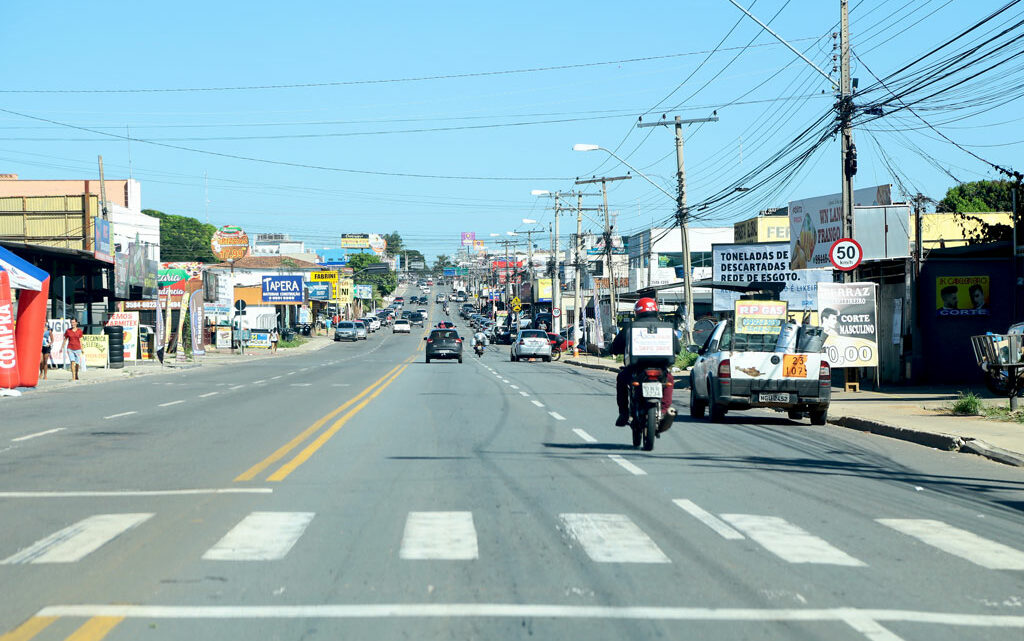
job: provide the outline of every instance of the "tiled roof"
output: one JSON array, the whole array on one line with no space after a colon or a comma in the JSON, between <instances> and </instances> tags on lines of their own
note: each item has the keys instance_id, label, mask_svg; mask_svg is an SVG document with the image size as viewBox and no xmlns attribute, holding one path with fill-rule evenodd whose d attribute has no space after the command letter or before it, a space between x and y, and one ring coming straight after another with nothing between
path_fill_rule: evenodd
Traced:
<instances>
[{"instance_id":1,"label":"tiled roof","mask_svg":"<svg viewBox=\"0 0 1024 641\"><path fill-rule=\"evenodd\" d=\"M285 256L246 256L235 261L233 266L237 269L292 269L307 270L312 269L319 270L323 268L314 263ZM231 268L232 264L227 262L223 262L210 266L216 268Z\"/></svg>"}]
</instances>

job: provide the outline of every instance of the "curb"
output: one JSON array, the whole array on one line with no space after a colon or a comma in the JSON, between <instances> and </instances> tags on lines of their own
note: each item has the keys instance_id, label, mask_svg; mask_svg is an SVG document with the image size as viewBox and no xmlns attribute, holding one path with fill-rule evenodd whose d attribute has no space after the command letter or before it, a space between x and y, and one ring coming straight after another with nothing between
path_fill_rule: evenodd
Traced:
<instances>
[{"instance_id":1,"label":"curb","mask_svg":"<svg viewBox=\"0 0 1024 641\"><path fill-rule=\"evenodd\" d=\"M1020 467L1024 467L1024 455L994 446L982 440L971 437L963 437L927 432L900 427L877 421L855 417L841 416L828 418L829 424L906 441L942 450L975 454L1003 464Z\"/></svg>"},{"instance_id":2,"label":"curb","mask_svg":"<svg viewBox=\"0 0 1024 641\"><path fill-rule=\"evenodd\" d=\"M564 360L562 362L568 365L604 371L615 372L619 372L619 367L593 363L588 363L580 361Z\"/></svg>"}]
</instances>

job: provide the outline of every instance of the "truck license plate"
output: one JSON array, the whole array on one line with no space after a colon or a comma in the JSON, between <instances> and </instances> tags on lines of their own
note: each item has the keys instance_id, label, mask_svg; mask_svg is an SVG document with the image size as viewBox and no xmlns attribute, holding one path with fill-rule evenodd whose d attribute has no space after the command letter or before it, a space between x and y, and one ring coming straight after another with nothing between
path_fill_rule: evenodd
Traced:
<instances>
[{"instance_id":1,"label":"truck license plate","mask_svg":"<svg viewBox=\"0 0 1024 641\"><path fill-rule=\"evenodd\" d=\"M644 382L642 385L642 393L645 398L653 398L651 397L660 398L662 395L662 384L659 382Z\"/></svg>"},{"instance_id":2,"label":"truck license plate","mask_svg":"<svg viewBox=\"0 0 1024 641\"><path fill-rule=\"evenodd\" d=\"M759 402L765 403L769 402L786 403L790 402L790 395L787 393L759 393Z\"/></svg>"}]
</instances>

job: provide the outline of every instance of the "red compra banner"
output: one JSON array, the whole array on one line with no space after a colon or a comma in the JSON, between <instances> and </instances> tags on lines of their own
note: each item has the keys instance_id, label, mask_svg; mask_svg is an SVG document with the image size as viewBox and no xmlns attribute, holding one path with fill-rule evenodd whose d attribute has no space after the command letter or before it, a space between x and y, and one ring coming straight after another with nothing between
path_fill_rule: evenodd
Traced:
<instances>
[{"instance_id":1,"label":"red compra banner","mask_svg":"<svg viewBox=\"0 0 1024 641\"><path fill-rule=\"evenodd\" d=\"M10 284L10 279L7 271L0 269L0 388L14 388L20 386L20 374L18 368L17 350L15 336L13 301Z\"/></svg>"}]
</instances>

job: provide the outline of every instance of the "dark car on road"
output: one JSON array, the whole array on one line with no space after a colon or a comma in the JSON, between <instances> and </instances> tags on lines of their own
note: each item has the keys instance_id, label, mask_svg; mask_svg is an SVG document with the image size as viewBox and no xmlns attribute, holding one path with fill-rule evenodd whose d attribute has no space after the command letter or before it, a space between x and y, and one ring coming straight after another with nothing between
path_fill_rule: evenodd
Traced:
<instances>
[{"instance_id":1,"label":"dark car on road","mask_svg":"<svg viewBox=\"0 0 1024 641\"><path fill-rule=\"evenodd\" d=\"M423 314L419 312L412 312L409 317L409 320L412 325L424 326L425 319Z\"/></svg>"},{"instance_id":2,"label":"dark car on road","mask_svg":"<svg viewBox=\"0 0 1024 641\"><path fill-rule=\"evenodd\" d=\"M453 329L433 329L428 337L424 338L426 342L425 351L425 359L428 364L433 359L457 359L460 364L463 360L463 342L457 331Z\"/></svg>"}]
</instances>

